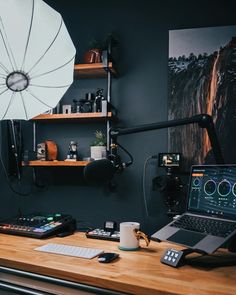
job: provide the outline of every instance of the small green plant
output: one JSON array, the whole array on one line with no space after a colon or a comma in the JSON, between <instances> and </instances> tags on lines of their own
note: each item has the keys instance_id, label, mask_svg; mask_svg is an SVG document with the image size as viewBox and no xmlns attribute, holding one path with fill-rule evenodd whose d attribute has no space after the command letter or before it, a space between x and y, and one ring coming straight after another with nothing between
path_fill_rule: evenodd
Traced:
<instances>
[{"instance_id":1,"label":"small green plant","mask_svg":"<svg viewBox=\"0 0 236 295\"><path fill-rule=\"evenodd\" d=\"M104 50L106 47L106 43L104 41L100 41L96 39L92 39L89 43L89 49L95 49Z\"/></svg>"},{"instance_id":2,"label":"small green plant","mask_svg":"<svg viewBox=\"0 0 236 295\"><path fill-rule=\"evenodd\" d=\"M95 133L95 139L92 143L91 145L94 146L106 146L106 136L102 131L98 131L98 129Z\"/></svg>"},{"instance_id":3,"label":"small green plant","mask_svg":"<svg viewBox=\"0 0 236 295\"><path fill-rule=\"evenodd\" d=\"M112 48L113 48L117 47L119 43L118 39L114 37L112 33L109 33L106 37L105 39L101 40L93 38L90 40L89 45L89 49L96 49L94 48L101 50L107 50L109 45L110 44Z\"/></svg>"}]
</instances>

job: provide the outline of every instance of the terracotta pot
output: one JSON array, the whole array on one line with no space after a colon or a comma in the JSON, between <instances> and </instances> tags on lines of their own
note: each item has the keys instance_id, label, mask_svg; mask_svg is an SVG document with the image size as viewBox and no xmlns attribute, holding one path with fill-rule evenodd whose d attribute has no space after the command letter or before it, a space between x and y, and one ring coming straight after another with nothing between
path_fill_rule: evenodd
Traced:
<instances>
[{"instance_id":1,"label":"terracotta pot","mask_svg":"<svg viewBox=\"0 0 236 295\"><path fill-rule=\"evenodd\" d=\"M84 54L84 62L87 63L100 63L101 61L101 50L94 48L96 49L92 49L88 51Z\"/></svg>"}]
</instances>

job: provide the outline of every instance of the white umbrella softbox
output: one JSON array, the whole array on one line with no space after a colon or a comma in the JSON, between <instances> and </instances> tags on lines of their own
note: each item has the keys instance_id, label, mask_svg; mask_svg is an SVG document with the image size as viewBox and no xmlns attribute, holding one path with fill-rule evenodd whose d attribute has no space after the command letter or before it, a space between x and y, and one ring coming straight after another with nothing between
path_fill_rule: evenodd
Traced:
<instances>
[{"instance_id":1,"label":"white umbrella softbox","mask_svg":"<svg viewBox=\"0 0 236 295\"><path fill-rule=\"evenodd\" d=\"M55 107L73 81L73 75L75 52L75 48L62 19L61 15L41 0L0 0L0 120L11 119L22 119L27 120L45 112Z\"/></svg>"}]
</instances>

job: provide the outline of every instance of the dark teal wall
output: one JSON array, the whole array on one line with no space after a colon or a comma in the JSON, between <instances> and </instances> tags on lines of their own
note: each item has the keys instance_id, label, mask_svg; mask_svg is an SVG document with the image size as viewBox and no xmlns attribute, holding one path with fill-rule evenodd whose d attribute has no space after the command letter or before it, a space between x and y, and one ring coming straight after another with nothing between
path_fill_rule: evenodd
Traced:
<instances>
[{"instance_id":1,"label":"dark teal wall","mask_svg":"<svg viewBox=\"0 0 236 295\"><path fill-rule=\"evenodd\" d=\"M98 1L94 0L58 1L49 0L45 1L61 13L63 17L77 50L76 63L82 62L83 55L91 38L102 39L112 31L120 40L118 63L120 74L119 78L113 80L112 101L119 111L120 125L129 126L167 120L167 69L168 47L168 30L174 29L235 24L235 10L233 6L234 1L166 1L102 0ZM104 220L109 219L120 221L128 220L139 221L151 231L167 221L166 210L160 194L151 190L151 181L154 176L163 172L157 165L156 160L151 160L147 166L146 190L150 212L150 216L145 220L144 216L142 186L142 174L144 162L147 157L167 150L167 137L166 130L143 133L120 137L119 141L134 156L134 164L125 170L123 174L116 177L117 189L115 193L110 193L107 189L87 186L80 180L82 176L81 169L62 169L42 171L47 186L43 189L33 188L33 192L27 197L21 197L16 195L9 190L3 177L1 182L2 190L2 204L0 214L5 217L17 214L18 207L25 213L36 211L61 211L70 213L75 216L78 220L85 221L95 226L102 226ZM85 156L89 153L88 146L94 131L105 127L101 123L97 125L93 123L86 124L78 123L74 124L59 124L41 125L38 129L38 140L53 139L58 143L61 158L66 154L69 140L74 139L78 141L80 153ZM71 103L73 98L82 98L85 93L107 85L104 80L76 80L63 99L63 103ZM31 128L27 125L25 139L28 148L31 143ZM21 185L29 188L26 182Z\"/></svg>"}]
</instances>

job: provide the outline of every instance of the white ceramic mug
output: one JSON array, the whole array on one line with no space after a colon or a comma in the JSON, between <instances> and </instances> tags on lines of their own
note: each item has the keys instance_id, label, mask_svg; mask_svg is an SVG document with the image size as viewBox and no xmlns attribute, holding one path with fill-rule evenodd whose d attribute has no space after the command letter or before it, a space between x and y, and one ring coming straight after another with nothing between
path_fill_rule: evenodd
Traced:
<instances>
[{"instance_id":1,"label":"white ceramic mug","mask_svg":"<svg viewBox=\"0 0 236 295\"><path fill-rule=\"evenodd\" d=\"M120 224L120 240L119 249L122 250L132 251L140 249L139 248L139 241L141 237L144 238L148 246L149 242L149 241L147 237L143 232L139 231L140 227L140 224L137 222L123 222L121 223Z\"/></svg>"}]
</instances>

